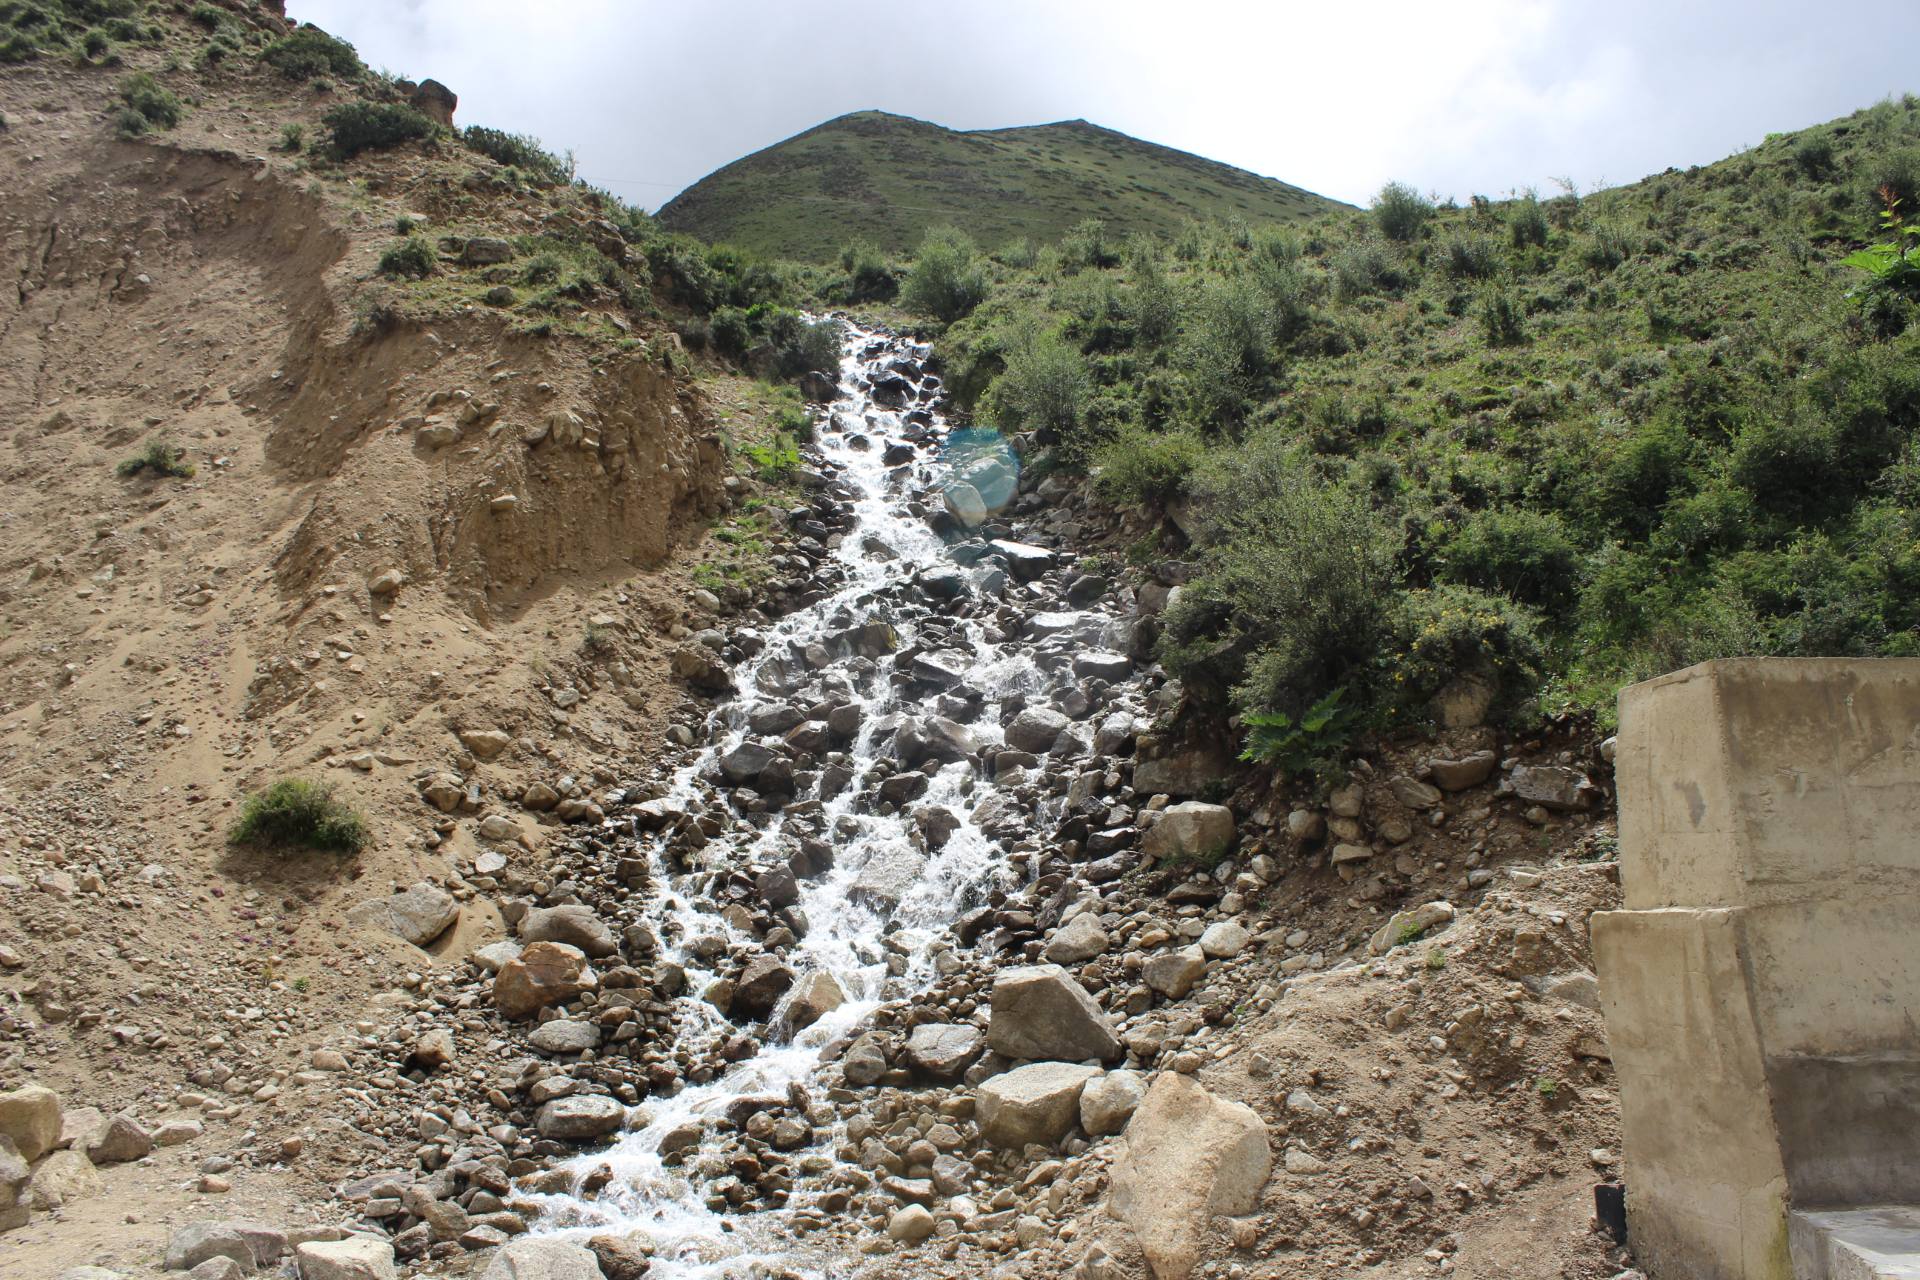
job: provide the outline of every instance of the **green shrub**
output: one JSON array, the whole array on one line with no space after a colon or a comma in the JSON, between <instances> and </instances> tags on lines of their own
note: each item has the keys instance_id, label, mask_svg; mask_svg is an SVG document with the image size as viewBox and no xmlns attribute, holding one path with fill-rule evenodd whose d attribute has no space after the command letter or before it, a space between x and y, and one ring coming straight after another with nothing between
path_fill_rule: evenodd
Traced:
<instances>
[{"instance_id":1,"label":"green shrub","mask_svg":"<svg viewBox=\"0 0 1920 1280\"><path fill-rule=\"evenodd\" d=\"M368 150L390 148L432 135L437 126L423 114L405 105L356 101L338 105L324 114L322 122L329 132L330 150L337 158L346 159Z\"/></svg>"},{"instance_id":2,"label":"green shrub","mask_svg":"<svg viewBox=\"0 0 1920 1280\"><path fill-rule=\"evenodd\" d=\"M1793 163L1802 175L1808 178L1818 180L1827 176L1833 169L1835 157L1831 136L1823 132L1807 132L1802 134L1795 144L1792 154Z\"/></svg>"},{"instance_id":3,"label":"green shrub","mask_svg":"<svg viewBox=\"0 0 1920 1280\"><path fill-rule=\"evenodd\" d=\"M1525 325L1521 309L1507 289L1493 285L1481 293L1477 308L1483 333L1488 344L1496 347L1516 345L1525 341Z\"/></svg>"},{"instance_id":4,"label":"green shrub","mask_svg":"<svg viewBox=\"0 0 1920 1280\"><path fill-rule=\"evenodd\" d=\"M1393 241L1406 242L1416 239L1435 212L1433 203L1408 184L1389 181L1375 197L1370 206L1376 224L1382 235Z\"/></svg>"},{"instance_id":5,"label":"green shrub","mask_svg":"<svg viewBox=\"0 0 1920 1280\"><path fill-rule=\"evenodd\" d=\"M351 44L331 36L315 27L308 26L268 45L260 56L263 61L290 79L309 80L330 74L344 81L355 81L363 76L366 69Z\"/></svg>"},{"instance_id":6,"label":"green shrub","mask_svg":"<svg viewBox=\"0 0 1920 1280\"><path fill-rule=\"evenodd\" d=\"M1507 221L1513 244L1517 247L1542 247L1547 243L1549 227L1547 215L1535 191L1529 189L1509 205Z\"/></svg>"},{"instance_id":7,"label":"green shrub","mask_svg":"<svg viewBox=\"0 0 1920 1280\"><path fill-rule=\"evenodd\" d=\"M1377 293L1394 292L1403 287L1406 281L1397 257L1389 247L1370 237L1364 237L1351 242L1334 254L1330 264L1334 275L1336 296L1344 302Z\"/></svg>"},{"instance_id":8,"label":"green shrub","mask_svg":"<svg viewBox=\"0 0 1920 1280\"><path fill-rule=\"evenodd\" d=\"M561 156L545 150L535 138L482 126L468 126L460 131L460 139L465 146L502 164L511 166L532 176L539 182L550 185L563 185L574 181L576 168L571 152Z\"/></svg>"},{"instance_id":9,"label":"green shrub","mask_svg":"<svg viewBox=\"0 0 1920 1280\"><path fill-rule=\"evenodd\" d=\"M1277 436L1258 448L1210 460L1191 483L1203 527L1215 543L1204 553L1203 570L1164 617L1162 659L1176 676L1212 690L1227 691L1242 710L1297 714L1337 688L1358 682L1384 642L1401 535L1395 523L1353 487L1325 482Z\"/></svg>"},{"instance_id":10,"label":"green shrub","mask_svg":"<svg viewBox=\"0 0 1920 1280\"><path fill-rule=\"evenodd\" d=\"M125 104L118 118L119 132L128 137L139 136L154 128L171 128L178 124L183 111L180 101L174 94L159 84L150 73L138 72L125 78L120 84L120 95Z\"/></svg>"},{"instance_id":11,"label":"green shrub","mask_svg":"<svg viewBox=\"0 0 1920 1280\"><path fill-rule=\"evenodd\" d=\"M407 235L403 238L387 247L379 258L378 269L381 274L396 277L422 279L434 274L437 269L437 255L431 243L422 236Z\"/></svg>"},{"instance_id":12,"label":"green shrub","mask_svg":"<svg viewBox=\"0 0 1920 1280\"><path fill-rule=\"evenodd\" d=\"M198 3L188 13L189 20L209 31L217 30L227 22L229 17L228 13L217 6L206 3Z\"/></svg>"},{"instance_id":13,"label":"green shrub","mask_svg":"<svg viewBox=\"0 0 1920 1280\"><path fill-rule=\"evenodd\" d=\"M1355 725L1353 711L1341 705L1346 689L1335 688L1302 712L1297 720L1286 712L1247 712L1242 719L1248 733L1239 758L1246 762L1277 766L1290 775L1326 773L1336 762Z\"/></svg>"},{"instance_id":14,"label":"green shrub","mask_svg":"<svg viewBox=\"0 0 1920 1280\"><path fill-rule=\"evenodd\" d=\"M185 450L161 438L155 438L147 443L140 453L124 460L116 466L116 473L122 477L129 478L148 471L158 475L179 478L192 478L196 473L195 466L185 460Z\"/></svg>"},{"instance_id":15,"label":"green shrub","mask_svg":"<svg viewBox=\"0 0 1920 1280\"><path fill-rule=\"evenodd\" d=\"M1081 437L1093 388L1089 372L1081 353L1054 332L1026 324L1007 343L1005 371L990 384L981 408L988 420L1008 434L1036 431L1041 444L1062 446L1070 454L1083 454L1089 443Z\"/></svg>"},{"instance_id":16,"label":"green shrub","mask_svg":"<svg viewBox=\"0 0 1920 1280\"><path fill-rule=\"evenodd\" d=\"M1384 703L1417 716L1435 696L1459 680L1482 682L1491 691L1494 712L1512 711L1535 692L1542 676L1543 650L1538 637L1539 619L1533 611L1503 596L1462 586L1446 585L1402 592L1391 603L1387 628L1391 636L1382 647L1375 681Z\"/></svg>"},{"instance_id":17,"label":"green shrub","mask_svg":"<svg viewBox=\"0 0 1920 1280\"><path fill-rule=\"evenodd\" d=\"M841 254L841 265L847 276L845 296L849 303L857 303L892 300L898 293L900 287L890 263L875 245L865 240L856 240L844 247Z\"/></svg>"},{"instance_id":18,"label":"green shrub","mask_svg":"<svg viewBox=\"0 0 1920 1280\"><path fill-rule=\"evenodd\" d=\"M1578 593L1581 554L1558 513L1515 508L1477 511L1450 537L1443 550L1447 575L1458 583L1500 592L1553 613L1569 605Z\"/></svg>"},{"instance_id":19,"label":"green shrub","mask_svg":"<svg viewBox=\"0 0 1920 1280\"><path fill-rule=\"evenodd\" d=\"M1497 275L1502 263L1500 246L1492 237L1470 232L1456 232L1448 237L1445 246L1445 268L1449 276L1458 279L1484 279Z\"/></svg>"},{"instance_id":20,"label":"green shrub","mask_svg":"<svg viewBox=\"0 0 1920 1280\"><path fill-rule=\"evenodd\" d=\"M281 149L289 153L298 153L303 149L305 140L305 126L296 122L283 125L281 133Z\"/></svg>"},{"instance_id":21,"label":"green shrub","mask_svg":"<svg viewBox=\"0 0 1920 1280\"><path fill-rule=\"evenodd\" d=\"M364 817L336 795L333 785L292 778L279 780L243 798L239 815L228 831L229 844L281 848L300 847L329 852L356 853L371 842L371 831Z\"/></svg>"},{"instance_id":22,"label":"green shrub","mask_svg":"<svg viewBox=\"0 0 1920 1280\"><path fill-rule=\"evenodd\" d=\"M989 280L971 237L951 226L931 229L923 239L915 259L899 289L901 303L910 310L928 314L946 322L955 321L972 311L985 297Z\"/></svg>"},{"instance_id":23,"label":"green shrub","mask_svg":"<svg viewBox=\"0 0 1920 1280\"><path fill-rule=\"evenodd\" d=\"M1076 224L1059 241L1059 250L1063 264L1071 268L1106 268L1118 265L1120 260L1119 247L1111 237L1106 223L1100 218L1087 218Z\"/></svg>"},{"instance_id":24,"label":"green shrub","mask_svg":"<svg viewBox=\"0 0 1920 1280\"><path fill-rule=\"evenodd\" d=\"M1137 505L1160 509L1184 495L1187 479L1206 456L1206 443L1197 432L1181 429L1157 431L1131 424L1095 451L1094 460L1098 467L1097 487L1102 497L1116 505Z\"/></svg>"}]
</instances>

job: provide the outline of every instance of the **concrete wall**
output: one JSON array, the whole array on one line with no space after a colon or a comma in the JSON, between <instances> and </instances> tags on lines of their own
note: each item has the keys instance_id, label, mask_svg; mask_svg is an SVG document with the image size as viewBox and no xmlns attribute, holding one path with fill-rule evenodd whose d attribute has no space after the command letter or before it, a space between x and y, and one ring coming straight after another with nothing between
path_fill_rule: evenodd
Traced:
<instances>
[{"instance_id":1,"label":"concrete wall","mask_svg":"<svg viewBox=\"0 0 1920 1280\"><path fill-rule=\"evenodd\" d=\"M1920 1199L1920 859L1920 661L1739 659L1705 664L1622 691L1617 761L1624 910L1595 916L1592 936L1622 1100L1630 1231L1639 1256L1655 1277L1787 1277L1786 1209Z\"/></svg>"}]
</instances>

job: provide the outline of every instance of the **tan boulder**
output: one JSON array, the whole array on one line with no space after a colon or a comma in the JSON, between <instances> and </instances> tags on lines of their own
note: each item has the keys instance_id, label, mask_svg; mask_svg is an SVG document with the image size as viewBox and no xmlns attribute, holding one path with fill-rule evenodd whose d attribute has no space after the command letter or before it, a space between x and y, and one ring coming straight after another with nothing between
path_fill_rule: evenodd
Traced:
<instances>
[{"instance_id":1,"label":"tan boulder","mask_svg":"<svg viewBox=\"0 0 1920 1280\"><path fill-rule=\"evenodd\" d=\"M1103 1075L1099 1068L1064 1062L1038 1062L992 1077L980 1085L976 1095L976 1113L982 1137L993 1146L1017 1150L1032 1142L1050 1146L1066 1136L1079 1119L1081 1096L1088 1082Z\"/></svg>"},{"instance_id":2,"label":"tan boulder","mask_svg":"<svg viewBox=\"0 0 1920 1280\"><path fill-rule=\"evenodd\" d=\"M81 1151L65 1150L50 1154L34 1168L28 1190L28 1196L33 1209L47 1210L104 1193L104 1185L92 1162Z\"/></svg>"},{"instance_id":3,"label":"tan boulder","mask_svg":"<svg viewBox=\"0 0 1920 1280\"><path fill-rule=\"evenodd\" d=\"M1266 1126L1249 1106L1214 1096L1192 1077L1166 1071L1157 1078L1124 1130L1122 1153L1113 1170L1107 1211L1133 1231L1157 1280L1186 1280L1203 1255L1212 1218L1247 1214L1256 1207L1273 1168Z\"/></svg>"},{"instance_id":4,"label":"tan boulder","mask_svg":"<svg viewBox=\"0 0 1920 1280\"><path fill-rule=\"evenodd\" d=\"M598 985L597 976L589 966L586 955L576 947L556 942L534 942L501 967L494 980L493 1000L504 1015L515 1018L528 1016L547 1006L564 1002Z\"/></svg>"},{"instance_id":5,"label":"tan boulder","mask_svg":"<svg viewBox=\"0 0 1920 1280\"><path fill-rule=\"evenodd\" d=\"M10 1139L21 1157L31 1163L56 1146L62 1136L62 1109L58 1094L42 1086L29 1085L0 1094L0 1135Z\"/></svg>"}]
</instances>

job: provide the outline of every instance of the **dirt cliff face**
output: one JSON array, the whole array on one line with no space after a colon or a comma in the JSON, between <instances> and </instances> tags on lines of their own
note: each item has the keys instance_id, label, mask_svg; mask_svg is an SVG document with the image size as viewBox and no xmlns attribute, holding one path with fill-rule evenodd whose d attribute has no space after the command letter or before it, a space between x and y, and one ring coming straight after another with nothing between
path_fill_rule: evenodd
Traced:
<instances>
[{"instance_id":1,"label":"dirt cliff face","mask_svg":"<svg viewBox=\"0 0 1920 1280\"><path fill-rule=\"evenodd\" d=\"M457 147L376 153L330 169L278 145L287 123L315 132L333 95L244 66L185 69L205 36L157 9L167 42L126 49L127 66L82 69L48 57L0 74L0 553L0 1090L37 1080L79 1105L271 1130L262 1177L242 1181L230 1209L307 1220L339 1152L316 1156L319 1116L281 1113L272 1094L305 1060L304 1042L359 1016L424 958L411 948L341 935L347 908L389 884L473 874L474 836L419 796L435 769L463 769L476 796L514 795L535 779L610 777L615 762L647 753L664 725L669 632L706 624L686 576L709 518L727 507L726 461L707 399L657 316L609 316L603 336L516 331L506 315L430 298L396 309L375 268L400 216L457 212L467 230L511 234L575 218L577 193L460 185L477 160ZM213 1153L193 1141L114 1175L113 1193L6 1235L0 1271L35 1276L113 1248L126 1218L181 1212L178 1186ZM371 819L374 843L351 864L237 854L223 840L239 796L284 775L335 781ZM179 128L126 141L111 121L121 77L151 67L190 105ZM478 727L525 744L483 769L456 736ZM438 948L458 956L499 923L476 906ZM192 474L121 473L151 446ZM246 1091L192 1084L191 1072L242 1067Z\"/></svg>"}]
</instances>

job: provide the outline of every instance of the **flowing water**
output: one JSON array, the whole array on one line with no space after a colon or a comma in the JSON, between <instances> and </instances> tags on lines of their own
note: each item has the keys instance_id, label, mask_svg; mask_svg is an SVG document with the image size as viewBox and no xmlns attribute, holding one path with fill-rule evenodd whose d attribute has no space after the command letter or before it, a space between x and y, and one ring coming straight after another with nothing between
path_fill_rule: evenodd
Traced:
<instances>
[{"instance_id":1,"label":"flowing water","mask_svg":"<svg viewBox=\"0 0 1920 1280\"><path fill-rule=\"evenodd\" d=\"M940 713L967 723L983 748L1000 742L999 702L1042 689L1047 681L1021 642L1001 639L989 620L953 619L912 580L923 571L954 566L953 551L908 504L916 498L938 501L938 484L964 461L978 466L981 448L1002 454L987 464L1009 482L1017 462L1004 446L971 441L937 414L877 404L872 385L904 365L913 379L925 349L879 332L848 326L840 382L844 393L818 427L813 459L851 506L853 519L814 576L831 584L822 598L763 631L764 647L733 673L739 692L711 714L706 744L675 776L668 802L697 810L716 801L709 778L718 759L751 738L749 719L766 707L835 692L863 708L861 727L846 749L854 781L824 803L824 829L835 850L832 870L799 884L808 931L782 958L803 983L816 970L832 973L846 1002L783 1043L769 1022L760 1051L711 1080L645 1103L646 1124L569 1166L580 1176L605 1163L614 1177L592 1197L546 1195L542 1228L576 1234L644 1230L660 1250L652 1274L666 1280L739 1274L796 1264L779 1220L807 1199L799 1188L787 1210L724 1214L708 1208L708 1193L660 1156L663 1137L744 1097L786 1094L818 1071L822 1047L843 1036L883 1001L909 995L934 981L957 914L1007 873L1003 851L971 818L976 792L994 786L966 761L943 766L922 796L892 812L877 812L861 781L887 744L876 744L891 713L927 711L923 696L897 674L894 653L859 658L828 639L853 624L882 619L895 628L901 650L930 633L942 649L967 651L966 684L986 697L965 711L948 699ZM743 1030L698 997L714 979L715 939L751 947L758 940L736 931L694 890L719 868L783 862L794 837L777 813L759 829L732 826L698 854L699 869L685 870L668 855L662 835L634 835L654 864L649 913L665 958L685 966L689 981L677 1015L682 1041L723 1040ZM913 811L939 805L957 817L958 827L938 850L915 848ZM903 886L892 910L856 892L863 879L883 872ZM910 437L920 440L911 462L887 465L886 448ZM829 1151L838 1126L816 1128L814 1152Z\"/></svg>"}]
</instances>

